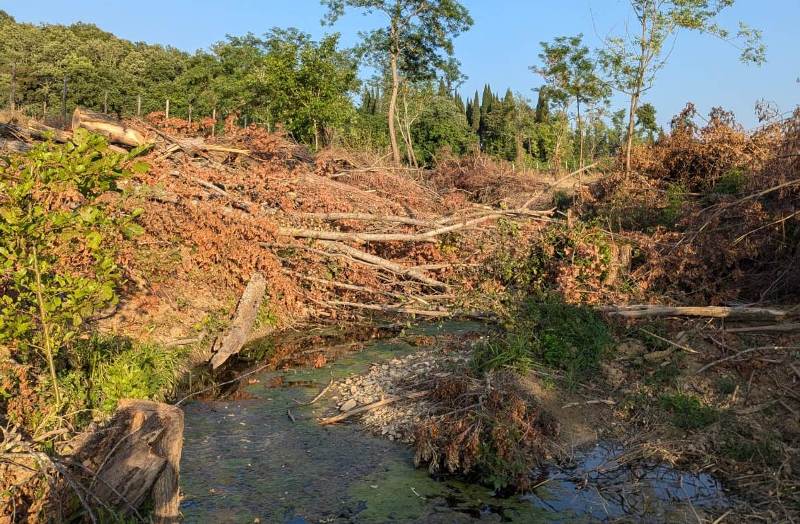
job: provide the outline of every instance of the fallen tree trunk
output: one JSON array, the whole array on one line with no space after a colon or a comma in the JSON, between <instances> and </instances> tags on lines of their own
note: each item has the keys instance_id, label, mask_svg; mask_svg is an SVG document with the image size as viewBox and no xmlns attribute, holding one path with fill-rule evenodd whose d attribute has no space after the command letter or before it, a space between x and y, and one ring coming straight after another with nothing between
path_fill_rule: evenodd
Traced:
<instances>
[{"instance_id":1,"label":"fallen tree trunk","mask_svg":"<svg viewBox=\"0 0 800 524\"><path fill-rule=\"evenodd\" d=\"M176 523L180 521L179 502L179 476L184 424L182 409L166 404L141 400L121 400L114 416L106 427L94 433L76 453L74 459L93 475L87 490L96 499L126 515L134 515L139 507L150 497L153 504L153 514L157 523Z\"/></svg>"},{"instance_id":2,"label":"fallen tree trunk","mask_svg":"<svg viewBox=\"0 0 800 524\"><path fill-rule=\"evenodd\" d=\"M785 332L800 331L800 323L784 323L786 324L781 324L761 326L751 326L735 328L729 328L725 329L725 333L745 333L768 332Z\"/></svg>"},{"instance_id":3,"label":"fallen tree trunk","mask_svg":"<svg viewBox=\"0 0 800 524\"><path fill-rule=\"evenodd\" d=\"M0 123L0 135L11 139L26 142L30 142L34 140L42 141L50 139L56 142L64 143L72 139L72 134L34 121L30 121L26 123L14 121L6 123Z\"/></svg>"},{"instance_id":4,"label":"fallen tree trunk","mask_svg":"<svg viewBox=\"0 0 800 524\"><path fill-rule=\"evenodd\" d=\"M600 309L611 316L618 316L626 318L643 318L673 316L705 317L712 318L723 318L731 320L754 320L759 319L782 320L790 314L786 311L765 308L745 307L701 306L675 307L656 305L635 305L631 306L612 306Z\"/></svg>"},{"instance_id":5,"label":"fallen tree trunk","mask_svg":"<svg viewBox=\"0 0 800 524\"><path fill-rule=\"evenodd\" d=\"M328 304L335 306L352 307L352 308L365 309L389 313L399 313L419 316L423 316L437 318L447 318L453 315L450 311L423 310L411 308L401 305L391 305L369 304L340 301L328 301Z\"/></svg>"},{"instance_id":6,"label":"fallen tree trunk","mask_svg":"<svg viewBox=\"0 0 800 524\"><path fill-rule=\"evenodd\" d=\"M110 116L80 108L76 108L73 114L72 121L72 129L84 128L89 131L106 136L110 142L132 147L140 146L147 143L145 136L138 130L128 127Z\"/></svg>"},{"instance_id":7,"label":"fallen tree trunk","mask_svg":"<svg viewBox=\"0 0 800 524\"><path fill-rule=\"evenodd\" d=\"M233 322L225 335L217 340L215 344L215 353L210 361L213 370L221 365L231 356L239 352L248 339L251 330L255 322L257 314L266 292L266 278L260 273L256 272L251 277L240 299Z\"/></svg>"},{"instance_id":8,"label":"fallen tree trunk","mask_svg":"<svg viewBox=\"0 0 800 524\"><path fill-rule=\"evenodd\" d=\"M365 252L342 243L338 242L323 242L323 245L327 247L331 250L348 256L354 259L374 265L401 276L414 279L434 288L447 289L447 284L429 277L420 271Z\"/></svg>"},{"instance_id":9,"label":"fallen tree trunk","mask_svg":"<svg viewBox=\"0 0 800 524\"><path fill-rule=\"evenodd\" d=\"M24 153L30 150L31 146L25 142L17 140L9 140L0 138L0 150L4 151L8 151L18 153Z\"/></svg>"},{"instance_id":10,"label":"fallen tree trunk","mask_svg":"<svg viewBox=\"0 0 800 524\"><path fill-rule=\"evenodd\" d=\"M349 213L340 212L336 213L296 213L292 215L302 218L322 220L326 221L349 220L395 223L426 227L430 227L434 225L433 221L417 219L411 217L382 215L378 215L367 213Z\"/></svg>"}]
</instances>

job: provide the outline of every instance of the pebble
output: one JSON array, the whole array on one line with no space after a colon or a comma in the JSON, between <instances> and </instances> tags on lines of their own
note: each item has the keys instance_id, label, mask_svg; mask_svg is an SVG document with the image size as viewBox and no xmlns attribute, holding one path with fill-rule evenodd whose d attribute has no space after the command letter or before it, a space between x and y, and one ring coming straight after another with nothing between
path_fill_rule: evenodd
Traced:
<instances>
[{"instance_id":1,"label":"pebble","mask_svg":"<svg viewBox=\"0 0 800 524\"><path fill-rule=\"evenodd\" d=\"M349 411L357 407L358 406L358 402L354 399L350 399L343 403L340 407L340 411L344 412Z\"/></svg>"}]
</instances>

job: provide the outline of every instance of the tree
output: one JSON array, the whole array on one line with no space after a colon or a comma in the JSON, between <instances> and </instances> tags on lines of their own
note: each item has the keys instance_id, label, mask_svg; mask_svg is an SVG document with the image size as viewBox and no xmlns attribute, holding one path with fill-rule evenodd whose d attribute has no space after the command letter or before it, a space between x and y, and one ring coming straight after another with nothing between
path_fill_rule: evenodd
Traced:
<instances>
[{"instance_id":1,"label":"tree","mask_svg":"<svg viewBox=\"0 0 800 524\"><path fill-rule=\"evenodd\" d=\"M653 142L657 133L659 132L659 127L656 118L656 108L650 103L645 103L638 107L636 115L636 126L641 137Z\"/></svg>"},{"instance_id":2,"label":"tree","mask_svg":"<svg viewBox=\"0 0 800 524\"><path fill-rule=\"evenodd\" d=\"M740 22L738 31L735 36L714 21L720 13L734 4L734 0L629 0L638 25L637 34L608 38L600 54L601 62L609 77L609 83L616 90L630 97L625 149L625 170L630 173L632 143L635 130L636 115L642 95L653 86L657 73L665 66L668 56L664 56L664 43L682 30L695 31L715 36L730 42L741 49L740 59L744 62L759 65L765 61L766 48L761 41L761 33Z\"/></svg>"},{"instance_id":3,"label":"tree","mask_svg":"<svg viewBox=\"0 0 800 524\"><path fill-rule=\"evenodd\" d=\"M381 64L389 70L391 77L391 93L388 106L388 123L393 159L396 165L401 163L395 128L395 120L398 96L402 82L409 78L418 80L435 76L437 71L452 73L453 38L470 28L473 22L466 8L455 0L320 0L328 9L325 21L331 25L342 16L347 8L361 9L369 13L382 13L386 19L386 26L366 34L364 38L364 47Z\"/></svg>"},{"instance_id":4,"label":"tree","mask_svg":"<svg viewBox=\"0 0 800 524\"><path fill-rule=\"evenodd\" d=\"M610 95L610 90L596 73L597 65L590 55L589 48L582 44L583 34L571 37L558 37L551 43L541 42L542 51L539 56L542 66L532 66L532 70L542 76L546 81L549 95L553 98L564 102L565 113L572 101L576 101L577 109L577 128L580 146L579 150L580 166L583 167L584 149L584 133L581 109L581 104L589 105L606 98Z\"/></svg>"}]
</instances>

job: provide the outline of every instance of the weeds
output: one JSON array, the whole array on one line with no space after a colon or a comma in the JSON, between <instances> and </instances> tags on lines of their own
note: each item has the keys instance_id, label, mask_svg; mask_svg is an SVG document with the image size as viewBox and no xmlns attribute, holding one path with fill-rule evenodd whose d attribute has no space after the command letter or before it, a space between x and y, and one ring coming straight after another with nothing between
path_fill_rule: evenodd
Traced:
<instances>
[{"instance_id":1,"label":"weeds","mask_svg":"<svg viewBox=\"0 0 800 524\"><path fill-rule=\"evenodd\" d=\"M570 381L577 380L597 368L601 359L609 350L613 341L608 327L596 312L587 307L567 304L555 298L546 296L539 299L528 299L520 306L508 332L477 347L473 357L473 367L480 372L502 368L527 369L537 364L563 370Z\"/></svg>"},{"instance_id":2,"label":"weeds","mask_svg":"<svg viewBox=\"0 0 800 524\"><path fill-rule=\"evenodd\" d=\"M718 413L714 408L705 405L696 397L679 393L671 395L664 395L660 397L660 406L672 414L672 423L677 427L687 430L701 429L710 425L718 420Z\"/></svg>"}]
</instances>

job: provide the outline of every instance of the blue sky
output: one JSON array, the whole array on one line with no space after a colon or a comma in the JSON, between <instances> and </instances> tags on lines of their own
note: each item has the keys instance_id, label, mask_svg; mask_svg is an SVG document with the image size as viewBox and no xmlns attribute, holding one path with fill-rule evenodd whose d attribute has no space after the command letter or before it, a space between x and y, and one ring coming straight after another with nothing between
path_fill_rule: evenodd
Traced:
<instances>
[{"instance_id":1,"label":"blue sky","mask_svg":"<svg viewBox=\"0 0 800 524\"><path fill-rule=\"evenodd\" d=\"M756 101L762 98L775 102L785 112L800 103L800 57L797 34L800 17L800 0L739 0L719 20L724 25L734 29L740 19L763 31L768 50L768 63L759 68L738 63L738 51L729 44L709 37L685 33L679 36L667 67L660 74L656 86L644 98L658 108L660 123L665 124L690 100L704 113L717 104L734 111L741 122L750 127L756 124L753 108ZM263 33L272 27L296 27L315 36L332 30L319 24L325 10L317 0L138 0L134 2L118 0L0 0L0 6L19 21L41 23L91 22L126 39L166 44L189 51L204 48L230 34ZM474 27L456 40L456 54L468 79L461 90L468 96L488 82L501 93L508 88L535 99L533 91L542 81L527 69L537 61L540 42L557 36L583 33L590 45L599 45L603 35L624 30L629 13L627 0L463 0L476 21ZM358 40L358 31L375 27L377 18L353 14L339 21L333 29L342 33L344 45L351 45ZM625 102L617 97L614 106L623 107Z\"/></svg>"}]
</instances>

